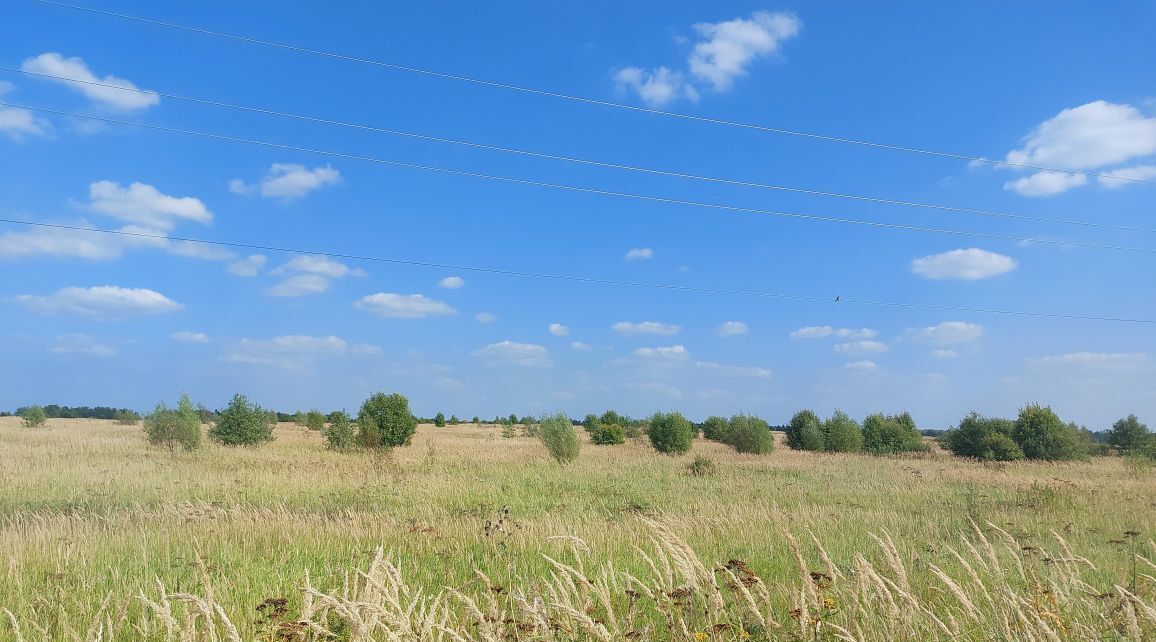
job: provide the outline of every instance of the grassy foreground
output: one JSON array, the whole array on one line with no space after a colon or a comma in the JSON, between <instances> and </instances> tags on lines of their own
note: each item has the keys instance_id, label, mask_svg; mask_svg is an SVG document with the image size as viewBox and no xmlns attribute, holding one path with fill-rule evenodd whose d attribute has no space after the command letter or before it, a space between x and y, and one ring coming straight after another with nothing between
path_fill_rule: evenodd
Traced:
<instances>
[{"instance_id":1,"label":"grassy foreground","mask_svg":"<svg viewBox=\"0 0 1156 642\"><path fill-rule=\"evenodd\" d=\"M663 457L642 444L584 446L577 462L561 468L533 438L502 439L498 427L420 427L411 446L386 455L328 453L318 434L281 424L275 441L256 449L207 448L174 457L146 445L140 429L97 420L50 420L47 429L22 429L17 418L0 418L0 640L407 640L750 639L939 640L1156 639L1156 472L1113 458L1088 463L983 465L937 453L908 459L792 452L780 445L770 457L742 456L716 443L697 440L692 451L715 460L715 475L690 477L687 457Z\"/></svg>"}]
</instances>

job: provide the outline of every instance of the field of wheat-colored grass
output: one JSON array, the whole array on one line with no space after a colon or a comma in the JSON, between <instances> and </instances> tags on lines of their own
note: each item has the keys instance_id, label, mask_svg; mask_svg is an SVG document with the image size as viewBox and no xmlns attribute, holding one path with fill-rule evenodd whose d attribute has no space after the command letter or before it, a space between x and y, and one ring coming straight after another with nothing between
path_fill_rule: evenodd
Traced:
<instances>
[{"instance_id":1,"label":"field of wheat-colored grass","mask_svg":"<svg viewBox=\"0 0 1156 642\"><path fill-rule=\"evenodd\" d=\"M147 445L139 429L95 420L49 420L47 428L24 429L15 418L1 418L0 434L0 640L724 640L736 639L953 640L1156 639L1156 471L1114 457L1062 464L1024 462L992 466L937 453L896 459L794 452L780 444L770 456L747 456L699 438L688 456L664 457L640 442L616 446L584 446L576 462L560 467L529 437L503 438L497 426L421 426L411 445L385 455L329 452L318 434L282 423L273 442L254 449L215 446L175 456ZM686 467L696 453L715 460L714 475L691 476Z\"/></svg>"}]
</instances>

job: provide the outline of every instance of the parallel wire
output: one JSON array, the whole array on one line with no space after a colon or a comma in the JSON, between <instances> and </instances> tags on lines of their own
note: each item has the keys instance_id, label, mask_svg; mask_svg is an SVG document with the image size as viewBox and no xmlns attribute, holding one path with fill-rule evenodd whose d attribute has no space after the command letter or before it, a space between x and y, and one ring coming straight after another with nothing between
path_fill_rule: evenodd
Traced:
<instances>
[{"instance_id":1,"label":"parallel wire","mask_svg":"<svg viewBox=\"0 0 1156 642\"><path fill-rule=\"evenodd\" d=\"M63 230L209 245L243 250L322 256L329 258L478 273L509 277L530 278L600 285L693 293L751 297L803 302L842 304L1016 316L1121 323L1156 324L1156 319L1129 318L970 307L872 300L825 296L798 295L750 290L740 290L617 280L592 277L520 271L495 268L306 249L251 243L221 241L120 230L114 230L4 218L0 218L0 223Z\"/></svg>"},{"instance_id":2,"label":"parallel wire","mask_svg":"<svg viewBox=\"0 0 1156 642\"><path fill-rule=\"evenodd\" d=\"M177 94L65 77L3 66L0 70L69 83L75 83L141 94L151 94L169 99L320 124L349 128L427 141L597 167L743 187L780 191L882 204L1054 224L1059 224L1144 233L1156 233L1156 229L1144 228L1086 221L1033 216L1012 213L850 194L708 176L580 158L462 140L306 115Z\"/></svg>"},{"instance_id":3,"label":"parallel wire","mask_svg":"<svg viewBox=\"0 0 1156 642\"><path fill-rule=\"evenodd\" d=\"M5 106L108 123L272 148L354 160L423 171L553 189L667 204L736 212L752 213L789 219L856 225L885 229L942 234L1009 241L1151 254L1156 252L1156 248L1146 248L1017 236L836 217L761 209L607 190L482 173L385 159L330 150L326 150L226 135L109 118L0 101L0 106Z\"/></svg>"},{"instance_id":4,"label":"parallel wire","mask_svg":"<svg viewBox=\"0 0 1156 642\"><path fill-rule=\"evenodd\" d=\"M995 165L1138 183L1156 184L1156 181L1110 174L994 160L984 157L869 141L775 127L638 106L552 91L398 64L234 34L50 0L32 0L43 4L157 26L313 55L444 79L595 105L687 120L837 143L983 163Z\"/></svg>"}]
</instances>

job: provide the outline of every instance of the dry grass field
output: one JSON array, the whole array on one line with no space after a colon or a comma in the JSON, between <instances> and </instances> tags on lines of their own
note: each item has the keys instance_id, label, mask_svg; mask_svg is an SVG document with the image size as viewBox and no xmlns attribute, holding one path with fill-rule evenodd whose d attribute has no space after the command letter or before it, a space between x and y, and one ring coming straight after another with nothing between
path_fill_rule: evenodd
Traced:
<instances>
[{"instance_id":1,"label":"dry grass field","mask_svg":"<svg viewBox=\"0 0 1156 642\"><path fill-rule=\"evenodd\" d=\"M387 455L329 453L319 435L282 423L273 442L254 449L215 446L175 457L147 445L140 429L94 420L49 420L47 428L24 429L15 418L3 418L0 429L0 640L689 640L774 639L825 640L1156 639L1156 471L1111 457L1085 463L984 465L940 453L898 458L792 452L780 444L770 456L745 456L717 443L696 440L690 456L664 457L642 443L583 447L577 462L561 467L530 437L503 438L496 426L421 426L411 445ZM715 460L714 475L691 476L686 467L696 453Z\"/></svg>"}]
</instances>

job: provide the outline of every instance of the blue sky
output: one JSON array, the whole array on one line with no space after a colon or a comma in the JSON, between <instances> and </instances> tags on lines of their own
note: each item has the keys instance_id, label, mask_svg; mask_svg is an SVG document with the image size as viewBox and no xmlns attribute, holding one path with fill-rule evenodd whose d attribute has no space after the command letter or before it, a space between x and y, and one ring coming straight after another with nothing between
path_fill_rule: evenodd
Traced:
<instances>
[{"instance_id":1,"label":"blue sky","mask_svg":"<svg viewBox=\"0 0 1156 642\"><path fill-rule=\"evenodd\" d=\"M213 408L239 390L269 408L351 408L374 390L404 391L418 414L533 414L560 409L575 415L611 408L633 415L678 408L693 418L744 411L781 423L800 407L853 413L908 410L926 427L945 427L970 410L1009 416L1027 401L1052 404L1063 416L1097 429L1130 412L1156 417L1156 326L839 303L842 299L1144 319L1155 319L1153 254L874 228L545 189L0 107L0 214L6 218L146 233L149 239L0 224L0 407L50 403L148 406L184 391ZM317 4L208 2L185 6L101 1L92 7L389 62L637 106L1076 171L1156 181L1155 7L1078 2L1057 13L1044 3L981 3L968 6L835 3L562 3L440 7L368 5L320 12ZM0 24L0 67L213 100L551 154L789 187L1151 229L1155 185L852 146L574 102L249 44L19 0ZM28 106L530 180L741 207L1092 244L1156 249L1156 234L892 206L620 171L309 123L7 71L0 73L0 100ZM599 279L818 297L814 302L611 286L323 257L313 251ZM165 235L296 249L297 254L183 244Z\"/></svg>"}]
</instances>

